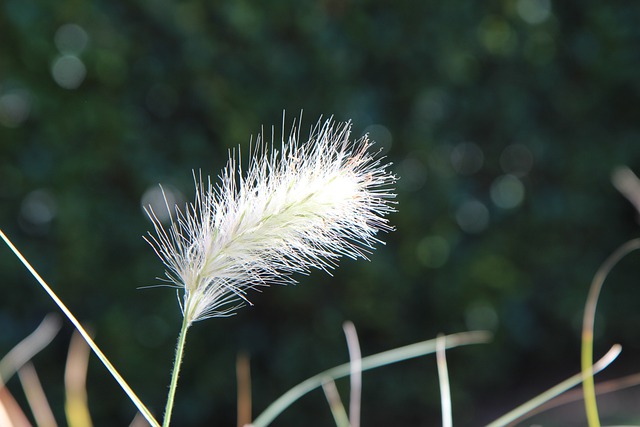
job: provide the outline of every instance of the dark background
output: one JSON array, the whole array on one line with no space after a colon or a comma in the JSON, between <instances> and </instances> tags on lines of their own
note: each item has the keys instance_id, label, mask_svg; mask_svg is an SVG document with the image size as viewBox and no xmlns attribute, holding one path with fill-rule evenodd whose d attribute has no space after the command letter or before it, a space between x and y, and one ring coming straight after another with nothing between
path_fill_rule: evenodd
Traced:
<instances>
[{"instance_id":1,"label":"dark background","mask_svg":"<svg viewBox=\"0 0 640 427\"><path fill-rule=\"evenodd\" d=\"M206 320L190 330L174 415L176 426L235 426L235 355L243 350L252 356L254 409L256 414L297 382L348 359L341 323L352 319L358 330L364 355L449 333L485 327L496 331L493 343L449 352L455 425L480 425L579 370L579 327L589 283L598 266L618 245L637 235L636 212L611 184L610 172L621 164L640 171L640 2L521 0L486 1L203 1L40 1L4 0L0 5L0 225L81 320L94 330L99 344L150 408L162 412L180 317L173 290L137 288L159 283L164 268L141 237L152 227L140 208L161 182L179 198L193 198L192 169L216 176L225 163L229 147L247 149L251 137L274 124L279 135L285 110L287 128L303 109L303 135L321 115L353 120L354 137L367 132L384 150L398 176L398 212L390 217L398 231L382 237L388 244L377 249L370 262L345 260L332 277L316 271L295 287L272 288L251 296L256 306L240 310L234 318ZM440 422L437 374L433 356L364 374L363 426L436 425ZM640 370L638 255L632 255L614 270L600 300L595 357L618 341L624 354L604 375L617 376ZM0 354L6 353L56 307L6 248L0 250ZM89 403L96 426L128 425L136 410L94 357L89 374ZM71 327L66 323L62 334L34 360L59 419L63 420L63 368ZM331 426L331 416L321 391L315 391L291 407L274 425ZM639 417L637 405L622 406L617 415ZM580 426L585 420L579 405L570 418ZM20 399L19 383L8 384ZM338 383L346 397L346 382Z\"/></svg>"}]
</instances>

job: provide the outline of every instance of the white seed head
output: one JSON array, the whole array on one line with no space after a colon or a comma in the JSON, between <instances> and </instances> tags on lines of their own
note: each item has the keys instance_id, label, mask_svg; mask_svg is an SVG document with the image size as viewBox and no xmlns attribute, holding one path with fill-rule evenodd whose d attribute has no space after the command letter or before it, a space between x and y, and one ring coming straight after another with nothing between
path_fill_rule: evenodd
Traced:
<instances>
[{"instance_id":1,"label":"white seed head","mask_svg":"<svg viewBox=\"0 0 640 427\"><path fill-rule=\"evenodd\" d=\"M181 306L183 314L189 323L207 318L228 315L247 300L247 290L267 285L292 283L292 273L308 273L311 268L326 270L334 268L339 257L364 258L378 240L375 235L379 230L390 231L386 215L394 210L392 186L396 179L378 155L370 151L371 144L366 136L354 141L350 140L351 122L337 123L330 119L313 127L307 142L301 145L295 126L287 140L283 137L279 149L259 135L244 174L233 153L217 185L194 174L196 191L195 200L182 211L177 208L169 226L165 228L151 209L147 210L155 229L155 236L151 235L149 241L166 266L168 279L183 292Z\"/></svg>"}]
</instances>

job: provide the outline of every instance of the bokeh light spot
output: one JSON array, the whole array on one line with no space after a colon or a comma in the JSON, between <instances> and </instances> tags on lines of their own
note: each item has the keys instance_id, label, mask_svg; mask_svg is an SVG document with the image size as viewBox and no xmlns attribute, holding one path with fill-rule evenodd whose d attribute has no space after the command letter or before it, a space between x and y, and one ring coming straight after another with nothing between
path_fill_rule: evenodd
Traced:
<instances>
[{"instance_id":1,"label":"bokeh light spot","mask_svg":"<svg viewBox=\"0 0 640 427\"><path fill-rule=\"evenodd\" d=\"M72 90L73 89L77 89L83 82L86 76L86 68L84 64L77 56L71 55L64 55L57 58L53 64L51 72L55 82L63 88Z\"/></svg>"},{"instance_id":2,"label":"bokeh light spot","mask_svg":"<svg viewBox=\"0 0 640 427\"><path fill-rule=\"evenodd\" d=\"M85 49L89 41L89 37L86 31L77 24L70 23L60 26L54 36L54 42L59 51L63 54L67 55L78 55Z\"/></svg>"},{"instance_id":3,"label":"bokeh light spot","mask_svg":"<svg viewBox=\"0 0 640 427\"><path fill-rule=\"evenodd\" d=\"M488 208L481 202L477 200L471 199L464 202L457 210L455 216L456 221L461 230L468 233L473 234L482 232L488 227L490 216Z\"/></svg>"},{"instance_id":4,"label":"bokeh light spot","mask_svg":"<svg viewBox=\"0 0 640 427\"><path fill-rule=\"evenodd\" d=\"M461 143L455 146L451 152L450 159L452 165L455 171L463 175L470 175L476 173L482 168L484 161L484 155L480 147L473 143L465 142L466 143Z\"/></svg>"},{"instance_id":5,"label":"bokeh light spot","mask_svg":"<svg viewBox=\"0 0 640 427\"><path fill-rule=\"evenodd\" d=\"M20 126L29 116L31 108L31 103L29 94L23 90L14 90L0 96L0 123L7 127L14 128Z\"/></svg>"},{"instance_id":6,"label":"bokeh light spot","mask_svg":"<svg viewBox=\"0 0 640 427\"><path fill-rule=\"evenodd\" d=\"M504 175L499 177L492 183L490 191L492 201L497 206L504 209L511 209L520 205L523 201L525 194L525 189L523 183L516 177L512 175Z\"/></svg>"},{"instance_id":7,"label":"bokeh light spot","mask_svg":"<svg viewBox=\"0 0 640 427\"><path fill-rule=\"evenodd\" d=\"M482 302L476 302L465 310L465 321L466 325L469 330L482 330L495 331L498 325L498 316L494 308L490 304Z\"/></svg>"},{"instance_id":8,"label":"bokeh light spot","mask_svg":"<svg viewBox=\"0 0 640 427\"><path fill-rule=\"evenodd\" d=\"M19 223L22 229L29 234L36 235L40 235L44 234L48 231L51 221L55 218L57 211L57 206L55 198L49 191L42 189L38 189L27 194L22 201L19 213Z\"/></svg>"},{"instance_id":9,"label":"bokeh light spot","mask_svg":"<svg viewBox=\"0 0 640 427\"><path fill-rule=\"evenodd\" d=\"M141 198L141 207L144 209L151 209L158 219L163 223L167 223L175 213L175 207L183 204L186 199L182 193L174 187L170 185L155 186L155 185L148 188L143 194Z\"/></svg>"},{"instance_id":10,"label":"bokeh light spot","mask_svg":"<svg viewBox=\"0 0 640 427\"><path fill-rule=\"evenodd\" d=\"M478 35L481 42L490 53L500 55L508 55L517 47L517 40L515 32L511 27L508 22L501 18L496 16L489 16L483 20L478 29Z\"/></svg>"},{"instance_id":11,"label":"bokeh light spot","mask_svg":"<svg viewBox=\"0 0 640 427\"><path fill-rule=\"evenodd\" d=\"M516 10L521 19L526 22L533 25L545 22L551 16L551 4L550 0L518 0L516 3Z\"/></svg>"}]
</instances>

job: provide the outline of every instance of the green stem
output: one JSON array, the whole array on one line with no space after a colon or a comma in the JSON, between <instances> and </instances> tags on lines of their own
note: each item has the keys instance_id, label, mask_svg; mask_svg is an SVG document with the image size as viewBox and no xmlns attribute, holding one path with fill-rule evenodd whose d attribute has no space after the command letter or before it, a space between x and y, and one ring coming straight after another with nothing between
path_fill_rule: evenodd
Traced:
<instances>
[{"instance_id":1,"label":"green stem","mask_svg":"<svg viewBox=\"0 0 640 427\"><path fill-rule=\"evenodd\" d=\"M175 393L176 391L180 368L184 351L187 331L191 323L184 317L177 344L174 363L169 391L165 410L163 423L162 427L168 427L170 423L174 402Z\"/></svg>"}]
</instances>

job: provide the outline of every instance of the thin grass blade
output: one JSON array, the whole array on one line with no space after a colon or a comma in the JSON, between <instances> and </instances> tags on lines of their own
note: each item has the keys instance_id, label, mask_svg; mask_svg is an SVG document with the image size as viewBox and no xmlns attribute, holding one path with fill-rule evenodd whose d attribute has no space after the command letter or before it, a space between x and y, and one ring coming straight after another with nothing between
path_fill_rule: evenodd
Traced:
<instances>
[{"instance_id":1,"label":"thin grass blade","mask_svg":"<svg viewBox=\"0 0 640 427\"><path fill-rule=\"evenodd\" d=\"M243 427L251 422L252 412L251 372L250 367L250 360L248 354L242 353L237 356L236 363L237 391L237 427Z\"/></svg>"},{"instance_id":2,"label":"thin grass blade","mask_svg":"<svg viewBox=\"0 0 640 427\"><path fill-rule=\"evenodd\" d=\"M307 393L321 386L327 378L336 379L349 375L351 371L351 363L346 363L325 371L306 380L291 389L275 401L259 416L254 420L253 427L266 427L281 413L294 402ZM436 338L379 353L362 359L362 371L379 367L436 352ZM472 331L445 336L447 340L445 348L449 349L464 345L484 343L490 341L491 335L488 331Z\"/></svg>"},{"instance_id":3,"label":"thin grass blade","mask_svg":"<svg viewBox=\"0 0 640 427\"><path fill-rule=\"evenodd\" d=\"M46 292L75 327L103 364L111 374L123 390L149 423L154 427L160 427L160 425L140 399L137 396L93 340L73 314L59 298L52 289L37 272L26 259L5 234L0 229L0 236Z\"/></svg>"},{"instance_id":4,"label":"thin grass blade","mask_svg":"<svg viewBox=\"0 0 640 427\"><path fill-rule=\"evenodd\" d=\"M336 427L350 427L351 424L345 408L341 399L334 380L330 378L321 385L330 408Z\"/></svg>"},{"instance_id":5,"label":"thin grass blade","mask_svg":"<svg viewBox=\"0 0 640 427\"><path fill-rule=\"evenodd\" d=\"M441 333L436 340L436 356L439 380L441 399L442 423L443 427L453 427L452 416L452 409L450 388L448 371L446 357L446 339Z\"/></svg>"},{"instance_id":6,"label":"thin grass blade","mask_svg":"<svg viewBox=\"0 0 640 427\"><path fill-rule=\"evenodd\" d=\"M527 418L534 409L540 406L564 392L584 381L582 372L572 376L520 406L487 425L486 427L502 427ZM604 369L617 358L621 351L621 346L616 344L597 362L593 366L593 372L596 374Z\"/></svg>"},{"instance_id":7,"label":"thin grass blade","mask_svg":"<svg viewBox=\"0 0 640 427\"><path fill-rule=\"evenodd\" d=\"M54 314L47 314L38 327L11 350L0 360L0 387L10 379L17 371L50 343L60 330L61 322L58 315Z\"/></svg>"},{"instance_id":8,"label":"thin grass blade","mask_svg":"<svg viewBox=\"0 0 640 427\"><path fill-rule=\"evenodd\" d=\"M18 372L19 377L28 403L35 420L38 427L57 427L56 421L34 366L29 362L22 367Z\"/></svg>"},{"instance_id":9,"label":"thin grass blade","mask_svg":"<svg viewBox=\"0 0 640 427\"><path fill-rule=\"evenodd\" d=\"M88 406L88 401L86 387L86 380L90 353L90 349L77 331L72 336L68 353L64 377L66 397L65 406L65 411L69 427L90 427L93 425Z\"/></svg>"},{"instance_id":10,"label":"thin grass blade","mask_svg":"<svg viewBox=\"0 0 640 427\"><path fill-rule=\"evenodd\" d=\"M629 241L618 248L600 267L593 278L585 306L582 331L581 360L582 374L584 378L583 385L584 396L588 425L591 427L600 427L592 368L593 362L593 343L595 319L597 304L601 290L608 275L612 268L625 256L631 252L640 248L640 239L635 238Z\"/></svg>"},{"instance_id":11,"label":"thin grass blade","mask_svg":"<svg viewBox=\"0 0 640 427\"><path fill-rule=\"evenodd\" d=\"M598 383L595 388L596 395L599 396L623 390L635 386L640 385L640 373L631 374L631 375ZM529 418L540 413L548 411L552 409L578 401L583 400L584 395L582 389L575 389L577 390L572 390L556 397L533 410L529 411L527 414L527 418ZM524 418L519 419L523 420Z\"/></svg>"},{"instance_id":12,"label":"thin grass blade","mask_svg":"<svg viewBox=\"0 0 640 427\"><path fill-rule=\"evenodd\" d=\"M347 342L351 367L350 372L350 392L349 413L350 427L360 427L361 396L362 392L362 360L360 347L356 329L353 323L349 321L344 323L343 328Z\"/></svg>"}]
</instances>

